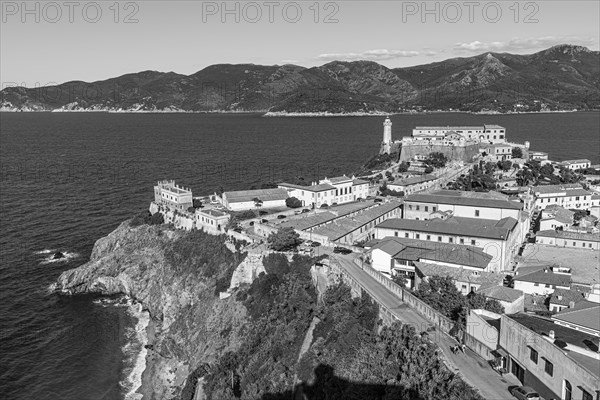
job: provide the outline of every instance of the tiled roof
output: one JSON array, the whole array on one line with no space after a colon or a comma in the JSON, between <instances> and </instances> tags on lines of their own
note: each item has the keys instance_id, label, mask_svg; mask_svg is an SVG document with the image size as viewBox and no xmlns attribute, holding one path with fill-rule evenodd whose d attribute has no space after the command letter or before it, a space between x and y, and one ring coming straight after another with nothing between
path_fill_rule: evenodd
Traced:
<instances>
[{"instance_id":1,"label":"tiled roof","mask_svg":"<svg viewBox=\"0 0 600 400\"><path fill-rule=\"evenodd\" d=\"M411 239L391 236L381 240L380 242L374 245L372 249L379 249L387 253L397 259L426 262L428 260L485 269L493 258L481 249L474 246L435 242L423 240Z\"/></svg>"},{"instance_id":2,"label":"tiled roof","mask_svg":"<svg viewBox=\"0 0 600 400\"><path fill-rule=\"evenodd\" d=\"M584 240L596 242L600 242L600 233L586 233L580 232L548 230L536 232L536 237L545 237L566 239L579 240Z\"/></svg>"},{"instance_id":3,"label":"tiled roof","mask_svg":"<svg viewBox=\"0 0 600 400\"><path fill-rule=\"evenodd\" d=\"M494 125L484 125L484 128L487 129L504 129L504 127L498 125L492 124Z\"/></svg>"},{"instance_id":4,"label":"tiled roof","mask_svg":"<svg viewBox=\"0 0 600 400\"><path fill-rule=\"evenodd\" d=\"M388 187L391 186L405 186L426 182L431 181L437 179L437 177L429 174L430 175L421 175L408 178L401 180L388 183Z\"/></svg>"},{"instance_id":5,"label":"tiled roof","mask_svg":"<svg viewBox=\"0 0 600 400\"><path fill-rule=\"evenodd\" d=\"M279 186L285 188L291 188L304 190L312 192L319 192L329 190L335 190L335 187L327 183L307 186L292 184L283 182L278 185Z\"/></svg>"},{"instance_id":6,"label":"tiled roof","mask_svg":"<svg viewBox=\"0 0 600 400\"><path fill-rule=\"evenodd\" d=\"M571 278L570 275L555 273L551 271L547 268L523 275L519 274L514 277L514 281L519 281L553 285L557 286L570 287Z\"/></svg>"},{"instance_id":7,"label":"tiled roof","mask_svg":"<svg viewBox=\"0 0 600 400\"><path fill-rule=\"evenodd\" d=\"M449 276L454 280L460 282L468 282L486 287L500 285L503 280L503 275L489 272L479 271L475 271L463 268L459 268L435 264L423 262L415 262L415 266L421 275L428 276Z\"/></svg>"},{"instance_id":8,"label":"tiled roof","mask_svg":"<svg viewBox=\"0 0 600 400\"><path fill-rule=\"evenodd\" d=\"M574 308L565 309L552 316L552 319L574 324L600 332L600 304L585 300L577 303Z\"/></svg>"},{"instance_id":9,"label":"tiled roof","mask_svg":"<svg viewBox=\"0 0 600 400\"><path fill-rule=\"evenodd\" d=\"M353 186L365 184L367 184L370 182L362 179L354 179L352 185L353 183Z\"/></svg>"},{"instance_id":10,"label":"tiled roof","mask_svg":"<svg viewBox=\"0 0 600 400\"><path fill-rule=\"evenodd\" d=\"M343 176L328 178L323 179L330 182L333 184L351 181L353 179L349 177L344 175Z\"/></svg>"},{"instance_id":11,"label":"tiled roof","mask_svg":"<svg viewBox=\"0 0 600 400\"><path fill-rule=\"evenodd\" d=\"M430 220L387 219L376 227L382 228L413 231L462 236L488 238L506 240L511 232L517 224L517 220L511 217L508 217L498 221L485 219L457 217L452 217L445 220L436 219Z\"/></svg>"},{"instance_id":12,"label":"tiled roof","mask_svg":"<svg viewBox=\"0 0 600 400\"><path fill-rule=\"evenodd\" d=\"M488 194L469 192L446 190L441 190L426 194L413 194L406 197L405 202L412 202L427 203L442 204L459 205L492 208L497 208L523 210L523 203L508 200L504 198L500 199L497 194Z\"/></svg>"},{"instance_id":13,"label":"tiled roof","mask_svg":"<svg viewBox=\"0 0 600 400\"><path fill-rule=\"evenodd\" d=\"M503 286L493 286L478 290L477 292L486 296L486 297L506 302L511 303L519 299L524 295L522 291Z\"/></svg>"},{"instance_id":14,"label":"tiled roof","mask_svg":"<svg viewBox=\"0 0 600 400\"><path fill-rule=\"evenodd\" d=\"M200 213L207 214L214 217L223 217L229 215L226 213L218 210L210 209L204 210L200 209L199 211Z\"/></svg>"},{"instance_id":15,"label":"tiled roof","mask_svg":"<svg viewBox=\"0 0 600 400\"><path fill-rule=\"evenodd\" d=\"M577 303L586 299L583 296L582 292L576 291L577 290L563 289L557 288L553 293L550 300L550 304L555 304L560 305L569 306L571 301Z\"/></svg>"},{"instance_id":16,"label":"tiled roof","mask_svg":"<svg viewBox=\"0 0 600 400\"><path fill-rule=\"evenodd\" d=\"M272 189L266 189L250 190L236 191L224 192L223 195L227 200L230 203L244 202L253 201L254 197L264 201L283 200L288 198L287 190L280 188L274 188Z\"/></svg>"},{"instance_id":17,"label":"tiled roof","mask_svg":"<svg viewBox=\"0 0 600 400\"><path fill-rule=\"evenodd\" d=\"M418 126L413 129L417 130L483 130L485 126Z\"/></svg>"},{"instance_id":18,"label":"tiled roof","mask_svg":"<svg viewBox=\"0 0 600 400\"><path fill-rule=\"evenodd\" d=\"M560 222L573 224L574 212L564 208L558 205L549 205L543 210L542 214L550 214L550 215L543 217L542 220L554 219Z\"/></svg>"},{"instance_id":19,"label":"tiled roof","mask_svg":"<svg viewBox=\"0 0 600 400\"><path fill-rule=\"evenodd\" d=\"M548 194L564 192L568 191L570 194L574 190L579 189L583 189L580 184L561 184L557 185L545 185L537 186L533 187L533 192L536 194Z\"/></svg>"},{"instance_id":20,"label":"tiled roof","mask_svg":"<svg viewBox=\"0 0 600 400\"><path fill-rule=\"evenodd\" d=\"M586 159L576 159L572 160L566 160L562 161L562 163L567 164L574 164L587 163L591 163L590 160Z\"/></svg>"}]
</instances>

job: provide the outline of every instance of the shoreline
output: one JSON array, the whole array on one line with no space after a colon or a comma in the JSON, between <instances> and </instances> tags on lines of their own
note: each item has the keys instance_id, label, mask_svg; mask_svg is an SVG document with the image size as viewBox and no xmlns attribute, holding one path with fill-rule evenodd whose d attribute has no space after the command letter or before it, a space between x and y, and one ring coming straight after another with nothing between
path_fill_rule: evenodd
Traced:
<instances>
[{"instance_id":1,"label":"shoreline","mask_svg":"<svg viewBox=\"0 0 600 400\"><path fill-rule=\"evenodd\" d=\"M156 352L153 348L156 342L156 323L150 314L149 316L149 320L146 326L146 343L144 343L144 348L146 351L144 369L141 374L141 379L139 387L135 390L135 394L141 395L141 399L151 398L152 394L151 388L152 386L152 377L154 376L154 372L156 368Z\"/></svg>"}]
</instances>

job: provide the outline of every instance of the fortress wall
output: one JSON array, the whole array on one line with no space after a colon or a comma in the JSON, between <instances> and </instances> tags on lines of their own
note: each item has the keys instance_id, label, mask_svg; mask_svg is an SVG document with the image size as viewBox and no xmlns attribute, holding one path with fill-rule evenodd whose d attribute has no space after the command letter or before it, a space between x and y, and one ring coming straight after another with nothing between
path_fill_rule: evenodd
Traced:
<instances>
[{"instance_id":1,"label":"fortress wall","mask_svg":"<svg viewBox=\"0 0 600 400\"><path fill-rule=\"evenodd\" d=\"M473 144L461 147L455 146L446 146L439 144L403 144L401 150L400 161L410 161L415 155L426 156L433 152L440 152L447 156L451 160L459 160L464 162L468 162L472 161L473 157L479 154L479 144Z\"/></svg>"}]
</instances>

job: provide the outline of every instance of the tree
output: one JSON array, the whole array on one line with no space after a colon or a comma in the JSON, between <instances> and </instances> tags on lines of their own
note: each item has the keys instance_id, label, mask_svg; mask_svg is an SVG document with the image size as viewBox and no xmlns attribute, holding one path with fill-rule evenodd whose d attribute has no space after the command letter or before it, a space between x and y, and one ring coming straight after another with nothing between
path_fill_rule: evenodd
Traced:
<instances>
[{"instance_id":1,"label":"tree","mask_svg":"<svg viewBox=\"0 0 600 400\"><path fill-rule=\"evenodd\" d=\"M502 161L498 161L497 166L504 171L506 171L510 170L513 166L512 162L509 160L504 160Z\"/></svg>"},{"instance_id":2,"label":"tree","mask_svg":"<svg viewBox=\"0 0 600 400\"><path fill-rule=\"evenodd\" d=\"M434 168L432 166L428 165L428 167L427 165L424 171L427 175L428 174L432 172L433 172Z\"/></svg>"},{"instance_id":3,"label":"tree","mask_svg":"<svg viewBox=\"0 0 600 400\"><path fill-rule=\"evenodd\" d=\"M302 207L302 203L298 198L294 197L288 197L285 202L287 207L290 208L297 208Z\"/></svg>"},{"instance_id":4,"label":"tree","mask_svg":"<svg viewBox=\"0 0 600 400\"><path fill-rule=\"evenodd\" d=\"M203 208L201 199L195 198L193 200L193 208L197 209L198 208Z\"/></svg>"},{"instance_id":5,"label":"tree","mask_svg":"<svg viewBox=\"0 0 600 400\"><path fill-rule=\"evenodd\" d=\"M513 147L511 151L512 157L513 158L523 158L523 152L521 148L519 147Z\"/></svg>"},{"instance_id":6,"label":"tree","mask_svg":"<svg viewBox=\"0 0 600 400\"><path fill-rule=\"evenodd\" d=\"M448 160L448 159L443 153L439 152L431 152L423 162L426 165L428 165L434 168L441 168L445 167Z\"/></svg>"},{"instance_id":7,"label":"tree","mask_svg":"<svg viewBox=\"0 0 600 400\"><path fill-rule=\"evenodd\" d=\"M255 207L259 208L262 207L263 201L261 200L257 197L256 197L252 199L255 205Z\"/></svg>"},{"instance_id":8,"label":"tree","mask_svg":"<svg viewBox=\"0 0 600 400\"><path fill-rule=\"evenodd\" d=\"M446 316L455 321L464 313L464 309L466 305L466 299L456 287L453 280L448 276L430 276L428 280L421 283L417 291L413 292L416 296Z\"/></svg>"},{"instance_id":9,"label":"tree","mask_svg":"<svg viewBox=\"0 0 600 400\"><path fill-rule=\"evenodd\" d=\"M393 282L394 282L400 286L402 287L406 287L407 281L406 276L403 274L397 274L392 277Z\"/></svg>"},{"instance_id":10,"label":"tree","mask_svg":"<svg viewBox=\"0 0 600 400\"><path fill-rule=\"evenodd\" d=\"M407 172L410 166L410 163L406 162L407 161L403 161L399 164L398 168L398 172L402 173L403 172Z\"/></svg>"},{"instance_id":11,"label":"tree","mask_svg":"<svg viewBox=\"0 0 600 400\"><path fill-rule=\"evenodd\" d=\"M278 251L287 251L292 249L298 246L301 242L299 235L292 227L284 227L286 228L281 228L276 232L271 233L267 239L271 249Z\"/></svg>"}]
</instances>

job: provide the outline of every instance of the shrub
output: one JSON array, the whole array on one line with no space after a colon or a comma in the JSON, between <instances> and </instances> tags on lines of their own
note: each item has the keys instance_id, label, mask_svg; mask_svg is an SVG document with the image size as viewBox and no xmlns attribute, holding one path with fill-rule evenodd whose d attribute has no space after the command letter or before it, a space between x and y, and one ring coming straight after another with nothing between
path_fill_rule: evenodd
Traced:
<instances>
[{"instance_id":1,"label":"shrub","mask_svg":"<svg viewBox=\"0 0 600 400\"><path fill-rule=\"evenodd\" d=\"M294 197L288 197L285 202L287 207L292 208L298 208L302 207L302 203L298 198Z\"/></svg>"},{"instance_id":2,"label":"shrub","mask_svg":"<svg viewBox=\"0 0 600 400\"><path fill-rule=\"evenodd\" d=\"M267 239L267 241L272 249L276 251L285 251L290 250L298 246L301 242L299 235L292 227L280 228L277 232L271 233Z\"/></svg>"},{"instance_id":3,"label":"shrub","mask_svg":"<svg viewBox=\"0 0 600 400\"><path fill-rule=\"evenodd\" d=\"M523 158L523 153L521 148L517 147L513 147L511 151L512 157L513 158Z\"/></svg>"}]
</instances>

